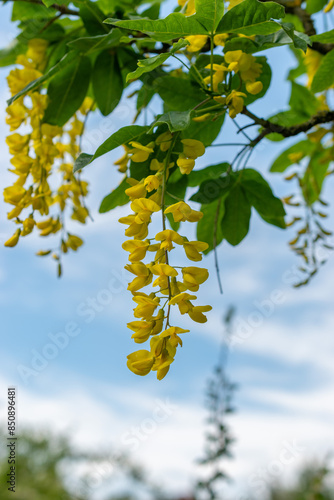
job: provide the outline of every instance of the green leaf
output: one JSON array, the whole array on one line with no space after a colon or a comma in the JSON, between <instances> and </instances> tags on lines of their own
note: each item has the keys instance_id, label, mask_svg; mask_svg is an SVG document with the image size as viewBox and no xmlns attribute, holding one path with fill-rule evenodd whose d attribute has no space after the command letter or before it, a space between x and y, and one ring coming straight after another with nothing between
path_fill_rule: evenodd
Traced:
<instances>
[{"instance_id":1,"label":"green leaf","mask_svg":"<svg viewBox=\"0 0 334 500\"><path fill-rule=\"evenodd\" d=\"M221 223L221 227L223 236L231 245L236 246L241 242L248 233L251 214L251 207L243 187L237 183L233 189L229 193L225 200L225 214Z\"/></svg>"},{"instance_id":2,"label":"green leaf","mask_svg":"<svg viewBox=\"0 0 334 500\"><path fill-rule=\"evenodd\" d=\"M256 0L245 0L234 7L224 15L216 30L217 33L241 33L249 36L252 35L266 35L274 32L280 30L280 25L271 19L279 19L284 17L285 13L284 7L274 2L267 2L263 3Z\"/></svg>"},{"instance_id":3,"label":"green leaf","mask_svg":"<svg viewBox=\"0 0 334 500\"><path fill-rule=\"evenodd\" d=\"M23 1L16 1L13 3L12 16L11 21L25 21L31 19L37 19L41 18L46 19L54 17L57 13L56 9L48 8L44 5L40 5Z\"/></svg>"},{"instance_id":4,"label":"green leaf","mask_svg":"<svg viewBox=\"0 0 334 500\"><path fill-rule=\"evenodd\" d=\"M295 163L292 155L296 153L302 153L300 159L301 159L313 153L316 148L316 144L308 140L304 140L297 143L293 145L279 155L275 160L272 165L270 169L271 172L283 172L291 165Z\"/></svg>"},{"instance_id":5,"label":"green leaf","mask_svg":"<svg viewBox=\"0 0 334 500\"><path fill-rule=\"evenodd\" d=\"M206 180L201 184L199 190L189 199L202 204L203 205L211 203L219 198L226 197L233 187L235 183L235 178L234 173L230 175L226 175L215 179L214 178Z\"/></svg>"},{"instance_id":6,"label":"green leaf","mask_svg":"<svg viewBox=\"0 0 334 500\"><path fill-rule=\"evenodd\" d=\"M48 26L47 23L49 22L44 19L34 19L22 22L20 26L21 26L22 31L17 37L18 41L27 45L28 42L34 38L40 38L53 42L58 41L64 37L65 33L63 26L58 22L54 22Z\"/></svg>"},{"instance_id":7,"label":"green leaf","mask_svg":"<svg viewBox=\"0 0 334 500\"><path fill-rule=\"evenodd\" d=\"M54 0L42 0L43 4L47 7L49 7L54 4Z\"/></svg>"},{"instance_id":8,"label":"green leaf","mask_svg":"<svg viewBox=\"0 0 334 500\"><path fill-rule=\"evenodd\" d=\"M330 161L327 151L322 151L320 152L316 152L311 158L308 165L302 180L302 189L304 198L306 202L309 206L319 199L321 192L323 183L327 173Z\"/></svg>"},{"instance_id":9,"label":"green leaf","mask_svg":"<svg viewBox=\"0 0 334 500\"><path fill-rule=\"evenodd\" d=\"M118 47L117 51L117 55L122 76L124 82L126 82L126 78L128 73L135 70L137 66L138 55L132 48L126 47Z\"/></svg>"},{"instance_id":10,"label":"green leaf","mask_svg":"<svg viewBox=\"0 0 334 500\"><path fill-rule=\"evenodd\" d=\"M311 43L310 38L304 33L300 33L295 30L295 26L291 23L285 23L277 21L282 27L285 32L291 40L293 43L294 47L303 50L305 53L307 49L307 46L312 44Z\"/></svg>"},{"instance_id":11,"label":"green leaf","mask_svg":"<svg viewBox=\"0 0 334 500\"><path fill-rule=\"evenodd\" d=\"M306 3L306 10L309 14L313 14L317 12L321 11L328 2L328 0L307 0Z\"/></svg>"},{"instance_id":12,"label":"green leaf","mask_svg":"<svg viewBox=\"0 0 334 500\"><path fill-rule=\"evenodd\" d=\"M79 1L80 16L88 33L91 35L96 35L108 33L109 31L108 27L104 23L105 15L99 8L96 3L89 0Z\"/></svg>"},{"instance_id":13,"label":"green leaf","mask_svg":"<svg viewBox=\"0 0 334 500\"><path fill-rule=\"evenodd\" d=\"M173 132L180 131L188 128L190 124L191 118L191 114L192 110L187 111L171 111L158 116L156 120L151 127L152 132L153 128L160 124L167 124L170 131Z\"/></svg>"},{"instance_id":14,"label":"green leaf","mask_svg":"<svg viewBox=\"0 0 334 500\"><path fill-rule=\"evenodd\" d=\"M324 43L334 43L334 29L331 30L323 33L322 34L314 35L310 37L311 41L314 41ZM327 3L327 0L324 0L325 4Z\"/></svg>"},{"instance_id":15,"label":"green leaf","mask_svg":"<svg viewBox=\"0 0 334 500\"><path fill-rule=\"evenodd\" d=\"M99 109L104 116L109 115L118 105L123 93L123 80L119 65L117 56L115 52L107 51L102 51L96 59L92 76L93 91Z\"/></svg>"},{"instance_id":16,"label":"green leaf","mask_svg":"<svg viewBox=\"0 0 334 500\"><path fill-rule=\"evenodd\" d=\"M269 217L258 212L258 213L262 219L266 222L271 225L273 225L282 229L286 229L286 225L284 217L285 216Z\"/></svg>"},{"instance_id":17,"label":"green leaf","mask_svg":"<svg viewBox=\"0 0 334 500\"><path fill-rule=\"evenodd\" d=\"M219 199L209 204L202 205L200 210L203 214L203 218L198 222L197 227L197 240L202 241L208 243L209 247L203 254L207 254L214 249L214 235L216 231L216 247L220 244L223 239L221 224L225 212L225 208L224 203L222 199Z\"/></svg>"},{"instance_id":18,"label":"green leaf","mask_svg":"<svg viewBox=\"0 0 334 500\"><path fill-rule=\"evenodd\" d=\"M9 46L5 48L0 50L0 67L3 67L15 64L16 59L18 55L24 53L26 50L26 45L18 42L17 40L14 40Z\"/></svg>"},{"instance_id":19,"label":"green leaf","mask_svg":"<svg viewBox=\"0 0 334 500\"><path fill-rule=\"evenodd\" d=\"M279 218L285 216L285 211L281 200L273 195L270 185L267 182L257 170L247 168L241 171L240 174L239 180L246 194L246 196L249 202L261 216L272 218Z\"/></svg>"},{"instance_id":20,"label":"green leaf","mask_svg":"<svg viewBox=\"0 0 334 500\"><path fill-rule=\"evenodd\" d=\"M49 84L48 91L49 102L44 117L44 122L54 125L63 126L73 115L81 105L87 93L89 85L91 73L91 64L89 58L80 56L75 63L69 65L55 76Z\"/></svg>"},{"instance_id":21,"label":"green leaf","mask_svg":"<svg viewBox=\"0 0 334 500\"><path fill-rule=\"evenodd\" d=\"M302 112L306 113L310 117L318 111L320 104L318 100L310 90L304 86L296 83L292 81L291 95L289 103L290 107L298 112Z\"/></svg>"},{"instance_id":22,"label":"green leaf","mask_svg":"<svg viewBox=\"0 0 334 500\"><path fill-rule=\"evenodd\" d=\"M123 206L129 202L129 197L125 193L125 191L129 186L126 181L125 177L121 183L120 183L118 187L105 197L103 199L99 208L99 213L105 213L119 206Z\"/></svg>"},{"instance_id":23,"label":"green leaf","mask_svg":"<svg viewBox=\"0 0 334 500\"><path fill-rule=\"evenodd\" d=\"M277 113L268 119L273 123L284 126L288 126L297 125L303 122L309 118L308 114L300 110L290 109L285 111ZM278 133L267 134L266 138L273 141L280 141L284 139L282 135Z\"/></svg>"},{"instance_id":24,"label":"green leaf","mask_svg":"<svg viewBox=\"0 0 334 500\"><path fill-rule=\"evenodd\" d=\"M167 18L159 20L138 19L134 20L127 20L121 21L113 19L106 19L105 23L131 30L138 31L148 34L153 39L159 41L169 41L174 39L193 35L208 34L207 30L204 27L194 16L187 17L180 13L172 13Z\"/></svg>"},{"instance_id":25,"label":"green leaf","mask_svg":"<svg viewBox=\"0 0 334 500\"><path fill-rule=\"evenodd\" d=\"M170 110L182 111L186 111L193 108L207 97L205 93L195 84L189 80L171 76L157 78L154 83L154 89L160 96Z\"/></svg>"},{"instance_id":26,"label":"green leaf","mask_svg":"<svg viewBox=\"0 0 334 500\"><path fill-rule=\"evenodd\" d=\"M137 96L136 109L139 110L143 109L143 108L147 107L147 106L155 94L154 90L153 90L146 85L144 84L139 90Z\"/></svg>"},{"instance_id":27,"label":"green leaf","mask_svg":"<svg viewBox=\"0 0 334 500\"><path fill-rule=\"evenodd\" d=\"M225 113L216 117L214 114L212 119L202 122L197 122L191 121L190 125L187 129L183 131L183 138L188 138L195 139L201 141L204 145L206 147L212 144L219 134L223 125L225 117Z\"/></svg>"},{"instance_id":28,"label":"green leaf","mask_svg":"<svg viewBox=\"0 0 334 500\"><path fill-rule=\"evenodd\" d=\"M214 33L224 13L224 2L221 0L195 0L196 18L210 33Z\"/></svg>"},{"instance_id":29,"label":"green leaf","mask_svg":"<svg viewBox=\"0 0 334 500\"><path fill-rule=\"evenodd\" d=\"M90 155L83 153L80 154L74 165L73 171L75 172L78 170L83 168L97 158L120 146L138 138L144 134L147 133L150 127L144 126L134 125L130 125L132 126L127 126L120 129L109 137L106 141L99 146L94 155Z\"/></svg>"},{"instance_id":30,"label":"green leaf","mask_svg":"<svg viewBox=\"0 0 334 500\"><path fill-rule=\"evenodd\" d=\"M161 65L171 56L176 52L182 48L186 47L190 43L186 40L183 39L172 45L170 52L160 54L151 58L141 59L138 62L138 68L133 72L128 74L126 79L127 81L132 80L139 78L143 74L149 72Z\"/></svg>"},{"instance_id":31,"label":"green leaf","mask_svg":"<svg viewBox=\"0 0 334 500\"><path fill-rule=\"evenodd\" d=\"M82 169L83 168L92 161L92 160L94 156L93 154L81 153L80 154L76 160L75 162L73 171L75 172Z\"/></svg>"},{"instance_id":32,"label":"green leaf","mask_svg":"<svg viewBox=\"0 0 334 500\"><path fill-rule=\"evenodd\" d=\"M312 82L311 87L312 92L316 93L321 92L327 89L334 84L334 70L333 72L334 64L334 50L332 50L324 56L318 69L314 77Z\"/></svg>"},{"instance_id":33,"label":"green leaf","mask_svg":"<svg viewBox=\"0 0 334 500\"><path fill-rule=\"evenodd\" d=\"M118 46L122 39L126 38L123 33L120 29L113 29L110 33L101 35L86 37L82 37L68 42L68 46L73 49L79 50L81 52L87 52L92 53L97 50L104 50L109 49L113 47Z\"/></svg>"},{"instance_id":34,"label":"green leaf","mask_svg":"<svg viewBox=\"0 0 334 500\"><path fill-rule=\"evenodd\" d=\"M224 52L236 50L241 50L247 53L254 53L271 48L280 47L286 45L290 45L294 44L295 47L301 48L305 48L309 39L306 34L295 31L293 41L283 28L280 30L268 35L257 35L254 40L247 38L234 37L227 41L224 48Z\"/></svg>"},{"instance_id":35,"label":"green leaf","mask_svg":"<svg viewBox=\"0 0 334 500\"><path fill-rule=\"evenodd\" d=\"M74 51L70 51L54 66L45 74L39 78L31 82L22 90L19 93L12 97L7 101L8 105L12 104L15 100L38 87L42 85L46 81L52 78L69 65L75 60L78 59L78 52Z\"/></svg>"},{"instance_id":36,"label":"green leaf","mask_svg":"<svg viewBox=\"0 0 334 500\"><path fill-rule=\"evenodd\" d=\"M201 184L205 181L211 179L215 179L219 178L222 174L227 172L230 166L228 163L224 162L225 163L221 163L214 165L212 165L200 170L193 170L188 176L188 186L193 187L197 186Z\"/></svg>"}]
</instances>

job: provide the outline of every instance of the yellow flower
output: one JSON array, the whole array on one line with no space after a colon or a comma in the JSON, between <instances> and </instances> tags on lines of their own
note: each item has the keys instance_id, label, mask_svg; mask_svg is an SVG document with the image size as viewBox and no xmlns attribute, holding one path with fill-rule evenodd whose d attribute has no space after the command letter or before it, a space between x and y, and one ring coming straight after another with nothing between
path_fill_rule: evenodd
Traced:
<instances>
[{"instance_id":1,"label":"yellow flower","mask_svg":"<svg viewBox=\"0 0 334 500\"><path fill-rule=\"evenodd\" d=\"M242 71L240 71L240 75L243 81L246 82L253 82L253 84L258 77L259 79L259 77L262 72L262 65L258 63L254 62L253 62L248 70ZM255 57L254 60L255 62Z\"/></svg>"},{"instance_id":2,"label":"yellow flower","mask_svg":"<svg viewBox=\"0 0 334 500\"><path fill-rule=\"evenodd\" d=\"M13 131L20 127L20 125L26 121L27 112L25 107L24 106L24 105L19 102L15 102L8 107L7 106L6 112L8 116L6 118L6 122L10 127L10 131Z\"/></svg>"},{"instance_id":3,"label":"yellow flower","mask_svg":"<svg viewBox=\"0 0 334 500\"><path fill-rule=\"evenodd\" d=\"M326 13L330 12L333 9L334 5L334 0L329 0L328 4L325 6L323 12Z\"/></svg>"},{"instance_id":4,"label":"yellow flower","mask_svg":"<svg viewBox=\"0 0 334 500\"><path fill-rule=\"evenodd\" d=\"M308 47L305 55L304 56L304 62L306 67L308 78L307 86L310 87L312 83L314 76L318 69L322 61L323 56L319 53L317 51L313 50Z\"/></svg>"},{"instance_id":5,"label":"yellow flower","mask_svg":"<svg viewBox=\"0 0 334 500\"><path fill-rule=\"evenodd\" d=\"M228 51L224 57L225 61L228 65L228 70L236 73L240 71L245 71L249 69L251 65L254 58L252 55L242 52L242 50L236 50L234 51Z\"/></svg>"},{"instance_id":6,"label":"yellow flower","mask_svg":"<svg viewBox=\"0 0 334 500\"><path fill-rule=\"evenodd\" d=\"M155 175L150 175L144 179L144 185L148 192L150 192L154 190L157 190L160 185L160 181L158 177Z\"/></svg>"},{"instance_id":7,"label":"yellow flower","mask_svg":"<svg viewBox=\"0 0 334 500\"><path fill-rule=\"evenodd\" d=\"M128 362L127 360L127 365L130 370L134 373L141 376L147 375L151 370L154 363L154 358L150 352L146 350L139 350L127 356Z\"/></svg>"},{"instance_id":8,"label":"yellow flower","mask_svg":"<svg viewBox=\"0 0 334 500\"><path fill-rule=\"evenodd\" d=\"M185 38L189 43L190 45L187 46L186 49L189 52L197 52L202 49L207 42L209 36L205 35L192 35L194 36L189 36Z\"/></svg>"},{"instance_id":9,"label":"yellow flower","mask_svg":"<svg viewBox=\"0 0 334 500\"><path fill-rule=\"evenodd\" d=\"M134 310L134 316L138 318L151 319L153 315L155 310L159 305L159 299L155 297L153 298L143 293L134 296L132 300L138 304Z\"/></svg>"},{"instance_id":10,"label":"yellow flower","mask_svg":"<svg viewBox=\"0 0 334 500\"><path fill-rule=\"evenodd\" d=\"M185 14L186 16L190 16L196 13L195 6L195 0L178 0L178 4L182 7L186 6Z\"/></svg>"},{"instance_id":11,"label":"yellow flower","mask_svg":"<svg viewBox=\"0 0 334 500\"><path fill-rule=\"evenodd\" d=\"M210 69L210 70L214 71L213 78L212 76L213 84L213 90L218 93L218 85L224 81L226 72L228 72L228 68L223 64L214 64L212 65L210 64L206 66L206 69ZM211 85L211 75L207 76L209 77L204 78L204 82L208 85Z\"/></svg>"},{"instance_id":12,"label":"yellow flower","mask_svg":"<svg viewBox=\"0 0 334 500\"><path fill-rule=\"evenodd\" d=\"M78 208L74 208L71 217L71 219L76 220L81 223L83 224L85 223L88 216L89 216L89 212L87 208L83 206L79 206Z\"/></svg>"},{"instance_id":13,"label":"yellow flower","mask_svg":"<svg viewBox=\"0 0 334 500\"><path fill-rule=\"evenodd\" d=\"M15 68L17 69L11 70L7 78L8 85L12 95L14 95L21 91L25 87L32 81L42 76L42 73L36 70L31 68L27 68L21 69Z\"/></svg>"},{"instance_id":14,"label":"yellow flower","mask_svg":"<svg viewBox=\"0 0 334 500\"><path fill-rule=\"evenodd\" d=\"M186 254L189 260L196 261L201 261L203 256L199 253L205 251L208 247L209 246L207 243L198 241L192 241L190 242L184 242L183 245Z\"/></svg>"},{"instance_id":15,"label":"yellow flower","mask_svg":"<svg viewBox=\"0 0 334 500\"><path fill-rule=\"evenodd\" d=\"M145 223L137 224L135 221L136 215L132 214L131 215L124 217L120 218L118 222L129 225L125 232L125 235L129 237L133 236L134 237L139 240L144 239L147 237L148 233L147 223Z\"/></svg>"},{"instance_id":16,"label":"yellow flower","mask_svg":"<svg viewBox=\"0 0 334 500\"><path fill-rule=\"evenodd\" d=\"M183 152L186 157L189 158L195 159L205 154L205 149L204 144L200 141L192 139L182 139L181 141L183 145Z\"/></svg>"},{"instance_id":17,"label":"yellow flower","mask_svg":"<svg viewBox=\"0 0 334 500\"><path fill-rule=\"evenodd\" d=\"M135 200L131 204L131 208L136 214L134 221L138 224L146 223L150 221L150 218L153 212L157 212L160 211L160 206L153 201L145 198L140 198Z\"/></svg>"},{"instance_id":18,"label":"yellow flower","mask_svg":"<svg viewBox=\"0 0 334 500\"><path fill-rule=\"evenodd\" d=\"M230 94L228 96L226 100L226 102L229 107L229 116L234 119L237 115L239 113L243 110L244 104L243 96L244 97L248 97L244 93L236 91L237 90L232 90Z\"/></svg>"},{"instance_id":19,"label":"yellow flower","mask_svg":"<svg viewBox=\"0 0 334 500\"><path fill-rule=\"evenodd\" d=\"M35 118L40 120L43 118L45 109L46 109L48 101L48 96L45 94L40 94L37 92L33 92L30 97L32 102L32 107L30 111L31 118ZM36 123L32 121L33 128L36 125L38 126L38 122L37 120L37 125Z\"/></svg>"},{"instance_id":20,"label":"yellow flower","mask_svg":"<svg viewBox=\"0 0 334 500\"><path fill-rule=\"evenodd\" d=\"M146 265L140 262L133 264L125 266L125 269L137 276L133 281L129 284L127 289L134 292L142 288L151 283L152 279L152 274Z\"/></svg>"},{"instance_id":21,"label":"yellow flower","mask_svg":"<svg viewBox=\"0 0 334 500\"><path fill-rule=\"evenodd\" d=\"M164 331L159 335L162 339L163 338L169 337L169 341L170 343L173 347L177 347L179 344L182 348L182 341L178 334L186 333L190 331L191 330L187 330L177 327L170 327Z\"/></svg>"},{"instance_id":22,"label":"yellow flower","mask_svg":"<svg viewBox=\"0 0 334 500\"><path fill-rule=\"evenodd\" d=\"M228 38L229 38L229 34L227 33L222 33L224 34L215 35L214 38L214 44L217 46L225 46L225 43Z\"/></svg>"},{"instance_id":23,"label":"yellow flower","mask_svg":"<svg viewBox=\"0 0 334 500\"><path fill-rule=\"evenodd\" d=\"M83 240L79 237L75 235L69 234L68 233L68 238L66 242L66 245L70 248L75 251L83 244Z\"/></svg>"},{"instance_id":24,"label":"yellow flower","mask_svg":"<svg viewBox=\"0 0 334 500\"><path fill-rule=\"evenodd\" d=\"M190 174L190 173L193 169L195 165L195 161L194 159L186 158L185 155L181 154L180 154L177 160L177 164L179 167L182 174Z\"/></svg>"},{"instance_id":25,"label":"yellow flower","mask_svg":"<svg viewBox=\"0 0 334 500\"><path fill-rule=\"evenodd\" d=\"M160 248L168 251L172 250L173 246L172 244L173 242L177 244L182 245L183 243L183 238L178 233L173 230L166 229L166 230L160 232L156 234L155 239L162 242Z\"/></svg>"},{"instance_id":26,"label":"yellow flower","mask_svg":"<svg viewBox=\"0 0 334 500\"><path fill-rule=\"evenodd\" d=\"M152 273L159 276L153 283L153 286L158 286L162 289L165 290L164 289L168 288L168 277L174 277L178 275L178 272L171 266L167 264L156 264L151 267L151 269Z\"/></svg>"},{"instance_id":27,"label":"yellow flower","mask_svg":"<svg viewBox=\"0 0 334 500\"><path fill-rule=\"evenodd\" d=\"M11 238L8 239L4 244L4 246L9 247L14 247L18 243L21 231L18 229Z\"/></svg>"},{"instance_id":28,"label":"yellow flower","mask_svg":"<svg viewBox=\"0 0 334 500\"><path fill-rule=\"evenodd\" d=\"M156 351L161 353L158 355L156 355L154 364L151 371L157 371L157 379L161 380L165 377L169 370L170 364L174 361L174 357L176 353L176 348L171 345L168 341L159 337L153 337L151 340L151 350L152 354Z\"/></svg>"},{"instance_id":29,"label":"yellow flower","mask_svg":"<svg viewBox=\"0 0 334 500\"><path fill-rule=\"evenodd\" d=\"M244 1L245 0L230 0L228 8L228 10L232 9L234 7Z\"/></svg>"},{"instance_id":30,"label":"yellow flower","mask_svg":"<svg viewBox=\"0 0 334 500\"><path fill-rule=\"evenodd\" d=\"M28 147L29 137L28 135L23 136L17 133L14 133L6 138L6 142L9 148L9 152L11 155L15 155L18 153L24 153L26 152Z\"/></svg>"},{"instance_id":31,"label":"yellow flower","mask_svg":"<svg viewBox=\"0 0 334 500\"><path fill-rule=\"evenodd\" d=\"M124 150L125 148L125 152L116 162L115 160L114 165L116 165L119 167L118 170L119 172L124 173L126 172L128 163L130 158L129 153L128 155L129 149L127 146L123 145Z\"/></svg>"},{"instance_id":32,"label":"yellow flower","mask_svg":"<svg viewBox=\"0 0 334 500\"><path fill-rule=\"evenodd\" d=\"M17 175L26 174L28 173L33 163L33 162L32 158L31 158L25 154L18 154L14 156L13 157L10 161L15 168L15 172Z\"/></svg>"},{"instance_id":33,"label":"yellow flower","mask_svg":"<svg viewBox=\"0 0 334 500\"><path fill-rule=\"evenodd\" d=\"M154 322L152 321L134 321L127 324L127 327L133 331L135 332L131 335L131 339L132 337L136 343L142 343L148 340L148 339L151 334L153 328Z\"/></svg>"},{"instance_id":34,"label":"yellow flower","mask_svg":"<svg viewBox=\"0 0 334 500\"><path fill-rule=\"evenodd\" d=\"M190 206L186 202L181 201L168 207L164 212L165 214L172 213L175 222L188 221L192 222L196 222L203 217L203 213L198 211L192 210Z\"/></svg>"},{"instance_id":35,"label":"yellow flower","mask_svg":"<svg viewBox=\"0 0 334 500\"><path fill-rule=\"evenodd\" d=\"M82 104L79 109L80 113L84 115L88 115L86 114L93 109L92 108L94 102L92 98L88 96L86 96Z\"/></svg>"},{"instance_id":36,"label":"yellow flower","mask_svg":"<svg viewBox=\"0 0 334 500\"><path fill-rule=\"evenodd\" d=\"M22 236L25 236L31 233L32 232L35 225L35 221L32 217L28 217L23 221L23 225Z\"/></svg>"},{"instance_id":37,"label":"yellow flower","mask_svg":"<svg viewBox=\"0 0 334 500\"><path fill-rule=\"evenodd\" d=\"M145 197L147 192L146 188L143 182L139 181L141 182L138 182L134 185L130 187L125 190L125 194L132 200Z\"/></svg>"},{"instance_id":38,"label":"yellow flower","mask_svg":"<svg viewBox=\"0 0 334 500\"><path fill-rule=\"evenodd\" d=\"M143 162L147 160L150 154L154 152L152 145L154 145L154 143L150 143L149 145L145 146L135 141L131 141L133 142L128 143L134 148L129 151L129 154L131 154L131 160L134 162Z\"/></svg>"},{"instance_id":39,"label":"yellow flower","mask_svg":"<svg viewBox=\"0 0 334 500\"><path fill-rule=\"evenodd\" d=\"M8 219L12 219L18 217L22 211L23 209L23 207L17 206L13 209L8 213L7 212L7 217Z\"/></svg>"},{"instance_id":40,"label":"yellow flower","mask_svg":"<svg viewBox=\"0 0 334 500\"><path fill-rule=\"evenodd\" d=\"M207 319L203 312L207 312L211 310L213 308L210 306L194 306L193 309L188 312L188 314L192 320L199 323L203 323L207 322Z\"/></svg>"},{"instance_id":41,"label":"yellow flower","mask_svg":"<svg viewBox=\"0 0 334 500\"><path fill-rule=\"evenodd\" d=\"M44 60L46 55L46 50L48 46L48 41L43 39L31 39L33 40L29 40L28 45L27 57L33 61L37 65L41 64Z\"/></svg>"},{"instance_id":42,"label":"yellow flower","mask_svg":"<svg viewBox=\"0 0 334 500\"><path fill-rule=\"evenodd\" d=\"M183 277L183 283L188 289L192 291L196 291L199 289L199 285L206 281L208 278L209 274L207 269L194 267L185 267L182 269Z\"/></svg>"},{"instance_id":43,"label":"yellow flower","mask_svg":"<svg viewBox=\"0 0 334 500\"><path fill-rule=\"evenodd\" d=\"M172 135L170 131L168 131L161 134L157 137L155 141L156 143L160 148L160 150L164 152L168 150L171 145L173 136ZM151 169L155 171L155 167L154 170L151 165Z\"/></svg>"},{"instance_id":44,"label":"yellow flower","mask_svg":"<svg viewBox=\"0 0 334 500\"><path fill-rule=\"evenodd\" d=\"M164 166L163 162L160 162L155 158L151 160L150 166L150 170L157 171L159 171L163 170Z\"/></svg>"},{"instance_id":45,"label":"yellow flower","mask_svg":"<svg viewBox=\"0 0 334 500\"><path fill-rule=\"evenodd\" d=\"M205 114L197 116L192 118L192 121L199 122L203 122L209 120L211 118L211 114L209 113L205 113Z\"/></svg>"},{"instance_id":46,"label":"yellow flower","mask_svg":"<svg viewBox=\"0 0 334 500\"><path fill-rule=\"evenodd\" d=\"M26 191L22 186L15 184L12 186L10 186L4 189L4 200L5 202L13 205L17 205L22 199L25 195Z\"/></svg>"},{"instance_id":47,"label":"yellow flower","mask_svg":"<svg viewBox=\"0 0 334 500\"><path fill-rule=\"evenodd\" d=\"M261 92L263 88L263 86L262 82L258 81L256 82L246 82L246 89L250 94L255 95Z\"/></svg>"},{"instance_id":48,"label":"yellow flower","mask_svg":"<svg viewBox=\"0 0 334 500\"><path fill-rule=\"evenodd\" d=\"M198 298L195 296L185 292L183 292L175 296L169 301L169 305L173 305L177 304L182 315L188 313L193 307L192 303L189 301Z\"/></svg>"},{"instance_id":49,"label":"yellow flower","mask_svg":"<svg viewBox=\"0 0 334 500\"><path fill-rule=\"evenodd\" d=\"M146 255L146 253L150 245L148 241L137 240L135 239L133 240L129 240L125 241L122 245L122 248L126 251L130 252L129 258L130 262L138 262L144 259Z\"/></svg>"}]
</instances>

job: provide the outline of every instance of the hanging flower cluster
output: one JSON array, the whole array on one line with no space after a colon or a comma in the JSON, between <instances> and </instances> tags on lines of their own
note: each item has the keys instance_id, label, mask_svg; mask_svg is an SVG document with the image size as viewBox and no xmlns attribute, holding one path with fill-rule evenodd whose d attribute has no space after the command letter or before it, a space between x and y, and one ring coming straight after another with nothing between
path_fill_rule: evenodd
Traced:
<instances>
[{"instance_id":1,"label":"hanging flower cluster","mask_svg":"<svg viewBox=\"0 0 334 500\"><path fill-rule=\"evenodd\" d=\"M4 200L13 207L6 217L13 219L18 228L12 237L4 245L11 248L18 243L19 239L31 233L36 228L42 237L61 232L61 241L58 249L37 252L41 256L51 254L59 262L61 253L66 253L69 249L76 250L83 243L82 239L65 231L64 222L64 212L67 206L71 206L71 218L81 223L85 223L89 213L84 200L87 193L88 184L73 175L73 163L79 152L79 141L83 131L83 122L92 105L92 99L86 98L80 110L68 123L64 128L43 123L43 119L49 98L38 89L18 99L8 107L6 121L10 128L11 133L6 139L10 154L12 167L8 170L17 177L12 185L4 189ZM6 78L12 95L16 94L32 81L41 76L47 60L48 41L41 39L34 39L29 42L27 53L18 56L16 63L23 68L14 68ZM53 189L51 179L61 177L59 188ZM54 204L57 208L57 215L50 215L50 209ZM22 127L23 133L17 131ZM59 275L62 268L59 264Z\"/></svg>"},{"instance_id":2,"label":"hanging flower cluster","mask_svg":"<svg viewBox=\"0 0 334 500\"><path fill-rule=\"evenodd\" d=\"M211 310L211 306L195 306L192 302L198 298L194 294L208 277L208 270L194 266L176 267L170 263L170 255L176 246L183 247L185 254L190 261L196 262L202 259L202 252L208 248L207 242L191 241L174 230L166 228L166 216L170 213L175 222L198 222L204 214L194 210L186 203L182 201L166 206L165 201L166 186L169 172L176 164L171 160L172 154L177 156L176 163L182 174L189 174L194 167L196 158L203 155L205 151L204 145L199 140L183 139L177 143L183 152L173 152L179 135L168 132L161 133L154 141L144 145L138 142L131 142L125 146L125 155L116 163L124 173L130 158L134 163L150 161L150 174L139 181L131 178L127 179L131 186L125 191L131 201L131 214L118 220L128 226L124 233L128 238L121 247L129 253L129 264L124 267L135 276L128 286L128 290L132 293L135 304L134 315L136 319L127 325L133 332L132 337L136 343L140 344L150 340L150 350L142 349L129 355L127 364L130 370L138 375L147 375L151 370L156 371L159 380L165 377L175 356L178 345L182 346L180 335L190 331L171 325L171 312L174 305L182 315L187 313L193 321L204 323L207 319L204 313ZM160 213L162 217L162 230L149 239L149 227L153 213ZM146 292L140 291L151 284L154 291ZM143 262L147 255L151 255L147 263Z\"/></svg>"},{"instance_id":3,"label":"hanging flower cluster","mask_svg":"<svg viewBox=\"0 0 334 500\"><path fill-rule=\"evenodd\" d=\"M231 78L233 75L238 75L240 80L240 87L244 82L246 91L252 95L259 94L263 88L263 84L258 79L262 71L262 65L258 63L253 55L245 53L241 50L229 51L224 55L224 63L220 64L215 63L207 65L206 69L210 70L210 75L204 78L204 83L215 93L224 95L214 97L216 101L227 106L231 118L235 118L242 110L244 106L244 99L248 94L234 89L229 92L227 77ZM206 44L208 40L208 36L204 35L193 35L185 38L189 43L186 49L187 52L194 53L202 49ZM225 42L229 35L228 34L214 35L213 41L216 46L224 46ZM219 86L224 83L225 89Z\"/></svg>"}]
</instances>

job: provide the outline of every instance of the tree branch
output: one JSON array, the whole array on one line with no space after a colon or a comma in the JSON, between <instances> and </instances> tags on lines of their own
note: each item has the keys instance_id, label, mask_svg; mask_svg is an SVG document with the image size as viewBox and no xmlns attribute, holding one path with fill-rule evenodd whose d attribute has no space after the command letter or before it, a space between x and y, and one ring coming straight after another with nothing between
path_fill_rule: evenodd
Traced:
<instances>
[{"instance_id":1,"label":"tree branch","mask_svg":"<svg viewBox=\"0 0 334 500\"><path fill-rule=\"evenodd\" d=\"M311 37L312 36L317 34L314 25L311 15L298 5L293 5L289 4L289 0L273 0L284 7L287 14L292 14L297 16L300 20L303 26L305 34ZM317 42L313 42L311 48L316 51L324 55L331 51L334 47L334 44L328 44ZM271 0L259 0L264 3Z\"/></svg>"},{"instance_id":2,"label":"tree branch","mask_svg":"<svg viewBox=\"0 0 334 500\"><path fill-rule=\"evenodd\" d=\"M53 8L53 9L58 11L62 14L72 15L79 16L79 11L71 9L64 5L60 5L55 3L56 4L52 4L49 8ZM12 2L18 1L22 1L33 4L45 6L42 0L6 0L9 1L14 1Z\"/></svg>"},{"instance_id":3,"label":"tree branch","mask_svg":"<svg viewBox=\"0 0 334 500\"><path fill-rule=\"evenodd\" d=\"M268 120L258 117L252 113L245 107L241 113L247 116L251 119L257 124L262 126L264 128L259 135L249 144L253 147L257 144L267 135L271 133L278 133L285 137L291 137L297 135L302 132L306 132L312 128L316 125L323 123L329 123L334 121L334 111L321 111L303 123L296 125L288 127L273 123Z\"/></svg>"}]
</instances>

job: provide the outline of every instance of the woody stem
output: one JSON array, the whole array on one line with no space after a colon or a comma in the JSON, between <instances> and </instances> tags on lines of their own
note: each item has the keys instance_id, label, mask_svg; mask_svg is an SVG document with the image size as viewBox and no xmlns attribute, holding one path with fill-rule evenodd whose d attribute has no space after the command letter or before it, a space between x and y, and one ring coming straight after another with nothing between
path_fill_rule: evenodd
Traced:
<instances>
[{"instance_id":1,"label":"woody stem","mask_svg":"<svg viewBox=\"0 0 334 500\"><path fill-rule=\"evenodd\" d=\"M173 148L175 144L178 134L177 132L173 138L172 142L165 158L164 165L163 173L162 188L161 199L162 221L162 225L164 232L166 229L166 216L164 212L165 206L165 197L167 181L167 172ZM169 302L172 297L170 279L169 275L167 277ZM168 308L166 318L166 329L169 325L170 304L168 304ZM168 251L166 248L165 253L165 262L168 266L169 262Z\"/></svg>"}]
</instances>

